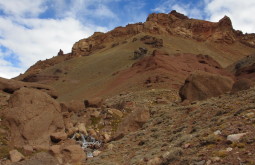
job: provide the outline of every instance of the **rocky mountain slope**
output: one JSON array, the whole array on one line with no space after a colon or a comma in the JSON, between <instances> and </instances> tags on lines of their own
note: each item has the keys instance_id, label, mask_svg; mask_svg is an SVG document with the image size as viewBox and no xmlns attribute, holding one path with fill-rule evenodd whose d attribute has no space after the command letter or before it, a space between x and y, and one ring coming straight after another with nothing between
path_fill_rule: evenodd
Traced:
<instances>
[{"instance_id":1,"label":"rocky mountain slope","mask_svg":"<svg viewBox=\"0 0 255 165\"><path fill-rule=\"evenodd\" d=\"M182 14L173 11L168 14L151 14L144 23L131 24L124 27L118 27L106 33L95 33L87 39L82 39L74 44L71 52L66 54L60 50L57 56L43 61L39 61L28 69L25 73L11 80L0 78L0 164L20 164L24 165L35 164L74 164L155 165L179 164L183 165L244 164L251 165L255 164L255 137L255 90L254 86L255 68L255 35L243 33L233 29L231 20L226 16L217 22L210 22L201 20L191 19Z\"/></svg>"},{"instance_id":2,"label":"rocky mountain slope","mask_svg":"<svg viewBox=\"0 0 255 165\"><path fill-rule=\"evenodd\" d=\"M57 56L47 60L38 62L28 70L25 74L18 77L15 79L30 82L38 82L48 84L54 87L59 93L59 99L63 101L73 99L101 96L102 92L106 96L112 96L124 91L128 91L133 87L138 87L140 91L148 88L144 85L144 81L150 78L150 74L157 74L157 69L144 74L144 78L139 80L134 80L134 83L128 85L127 80L115 88L109 87L117 81L125 70L132 70L132 65L144 59L138 57L148 56L152 56L154 51L156 50L172 58L177 54L182 54L207 55L213 58L220 66L224 68L248 55L255 53L254 42L254 34L242 34L242 32L234 30L230 20L227 16L215 23L201 20L191 19L175 11L173 11L168 14L152 14L148 16L147 21L143 23L131 24L124 27L118 27L113 30L106 33L96 33L89 38L80 40L74 44L71 53L65 54L60 51ZM185 81L186 75L176 80L175 86L179 86ZM173 77L173 74L164 74L164 77ZM176 66L171 66L173 70L181 70ZM157 56L157 59L161 58L165 60L166 56ZM145 48L145 52L140 51ZM167 87L163 84L164 88Z\"/></svg>"}]
</instances>

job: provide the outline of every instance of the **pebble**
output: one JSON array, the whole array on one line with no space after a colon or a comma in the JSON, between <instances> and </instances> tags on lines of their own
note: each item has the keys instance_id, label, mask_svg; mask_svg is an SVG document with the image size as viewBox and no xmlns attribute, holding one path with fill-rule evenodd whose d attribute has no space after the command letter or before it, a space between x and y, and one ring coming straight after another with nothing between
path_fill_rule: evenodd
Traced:
<instances>
[{"instance_id":1,"label":"pebble","mask_svg":"<svg viewBox=\"0 0 255 165\"><path fill-rule=\"evenodd\" d=\"M218 130L214 132L214 135L221 135L221 132L222 131Z\"/></svg>"},{"instance_id":2,"label":"pebble","mask_svg":"<svg viewBox=\"0 0 255 165\"><path fill-rule=\"evenodd\" d=\"M213 162L217 162L220 161L220 157L213 157L212 160Z\"/></svg>"},{"instance_id":3,"label":"pebble","mask_svg":"<svg viewBox=\"0 0 255 165\"><path fill-rule=\"evenodd\" d=\"M96 150L93 152L93 156L95 157L98 156L101 152L102 151Z\"/></svg>"},{"instance_id":4,"label":"pebble","mask_svg":"<svg viewBox=\"0 0 255 165\"><path fill-rule=\"evenodd\" d=\"M245 133L240 133L238 134L232 134L227 136L227 140L233 142L237 142L245 135L247 134Z\"/></svg>"}]
</instances>

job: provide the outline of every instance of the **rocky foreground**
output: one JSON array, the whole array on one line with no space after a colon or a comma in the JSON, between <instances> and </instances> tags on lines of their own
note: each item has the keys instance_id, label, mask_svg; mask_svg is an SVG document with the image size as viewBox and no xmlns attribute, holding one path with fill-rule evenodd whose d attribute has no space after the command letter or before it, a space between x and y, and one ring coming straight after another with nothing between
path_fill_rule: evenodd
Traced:
<instances>
[{"instance_id":1,"label":"rocky foreground","mask_svg":"<svg viewBox=\"0 0 255 165\"><path fill-rule=\"evenodd\" d=\"M245 91L243 84L248 82L242 79L241 88L231 78L204 72L195 72L187 78L186 82L179 91L153 89L145 91L126 93L104 100L100 98L96 98L88 100L60 103L51 96L46 87L40 88L25 83L19 89L20 81L1 79L2 91L0 95L1 99L0 146L1 164L111 164L147 164L151 165L166 164L241 164L254 164L255 130L255 88L251 88L255 83L251 83Z\"/></svg>"}]
</instances>

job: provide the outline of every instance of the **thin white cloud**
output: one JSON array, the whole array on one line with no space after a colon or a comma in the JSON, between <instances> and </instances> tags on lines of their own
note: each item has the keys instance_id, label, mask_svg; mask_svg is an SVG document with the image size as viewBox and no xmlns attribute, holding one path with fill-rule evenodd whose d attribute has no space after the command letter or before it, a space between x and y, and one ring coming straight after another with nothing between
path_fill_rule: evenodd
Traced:
<instances>
[{"instance_id":1,"label":"thin white cloud","mask_svg":"<svg viewBox=\"0 0 255 165\"><path fill-rule=\"evenodd\" d=\"M4 59L4 58L9 56L13 53L12 52L7 50L6 51L2 51L0 48L0 69L1 67L0 73L0 77L11 78L15 76L16 76L24 70L21 68L15 67L9 62Z\"/></svg>"},{"instance_id":2,"label":"thin white cloud","mask_svg":"<svg viewBox=\"0 0 255 165\"><path fill-rule=\"evenodd\" d=\"M203 12L202 8L204 4L200 2L201 3L196 3L194 6L194 3L183 3L179 1L173 0L168 0L166 1L165 1L152 10L152 11L157 12L164 13L168 13L172 10L176 10L178 12L188 16L191 18L202 19L203 17Z\"/></svg>"},{"instance_id":3,"label":"thin white cloud","mask_svg":"<svg viewBox=\"0 0 255 165\"><path fill-rule=\"evenodd\" d=\"M117 19L117 15L108 7L108 4L112 2L119 1L117 0L77 0L69 1L59 0L55 0L51 5L52 8L54 8L55 14L59 17L70 17L82 20L87 19L84 17L89 16L95 18L110 18Z\"/></svg>"},{"instance_id":4,"label":"thin white cloud","mask_svg":"<svg viewBox=\"0 0 255 165\"><path fill-rule=\"evenodd\" d=\"M15 16L20 16L18 17L25 16L37 16L41 13L46 10L46 6L43 6L43 4L44 0L7 0L0 0L0 9L1 9L7 14Z\"/></svg>"},{"instance_id":5,"label":"thin white cloud","mask_svg":"<svg viewBox=\"0 0 255 165\"><path fill-rule=\"evenodd\" d=\"M9 49L13 50L14 53L18 55L22 67L28 67L35 63L37 60L49 58L56 54L60 48L65 52L70 52L72 46L74 42L82 38L87 37L93 33L93 30L98 30L98 27L91 28L83 26L80 22L72 18L68 18L59 20L49 19L44 20L38 19L20 19L19 21L22 25L17 24L16 21L9 20L0 18L0 20L3 24L0 25L0 31L3 31L4 34L3 39L0 39L0 44ZM29 28L25 28L24 25L31 27Z\"/></svg>"},{"instance_id":6,"label":"thin white cloud","mask_svg":"<svg viewBox=\"0 0 255 165\"><path fill-rule=\"evenodd\" d=\"M238 0L223 0L225 1L219 0L212 0L208 1L207 5L205 9L208 14L211 21L217 21L223 17L225 15L229 16L231 18L234 28L237 29L244 31L242 32L255 33L255 20L253 16L255 9L255 1L253 0L242 0L244 1Z\"/></svg>"},{"instance_id":7,"label":"thin white cloud","mask_svg":"<svg viewBox=\"0 0 255 165\"><path fill-rule=\"evenodd\" d=\"M90 0L76 0L80 6L76 6L73 2L71 8L67 8L68 6L67 1L56 0L56 3L49 3L51 0L36 0L32 1L28 0L7 0L9 1L0 0L0 10L5 14L0 17L0 76L8 78L16 76L20 73L23 72L37 61L46 59L56 55L59 49L61 49L66 53L71 52L72 45L77 41L90 35L95 31L105 31L109 29L95 25L94 25L84 19L83 23L78 19L77 19L79 12L83 12L82 10L83 6L93 2ZM106 1L100 5L101 0L96 0L98 2L95 8L91 9L89 14L93 14L97 17L108 17L112 18L116 16L105 5ZM56 12L63 12L66 7L68 15L63 15L62 17L47 19L41 19L40 17L45 11L50 10ZM12 50L10 54L1 50L1 46L8 50ZM15 62L12 60L14 59L13 55L15 55ZM56 4L60 5L57 8Z\"/></svg>"}]
</instances>

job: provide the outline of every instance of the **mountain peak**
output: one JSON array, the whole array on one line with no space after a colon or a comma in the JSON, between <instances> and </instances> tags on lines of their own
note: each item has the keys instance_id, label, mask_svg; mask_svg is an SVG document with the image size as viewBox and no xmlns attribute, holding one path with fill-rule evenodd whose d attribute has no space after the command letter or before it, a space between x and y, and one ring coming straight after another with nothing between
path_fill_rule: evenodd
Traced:
<instances>
[{"instance_id":1,"label":"mountain peak","mask_svg":"<svg viewBox=\"0 0 255 165\"><path fill-rule=\"evenodd\" d=\"M232 23L231 19L227 16L226 15L221 19L219 20L219 24L222 28L223 27L230 29L233 29Z\"/></svg>"},{"instance_id":2,"label":"mountain peak","mask_svg":"<svg viewBox=\"0 0 255 165\"><path fill-rule=\"evenodd\" d=\"M188 17L183 14L176 11L177 10L172 10L169 14L169 15L173 15L178 18L181 19L190 19Z\"/></svg>"}]
</instances>

